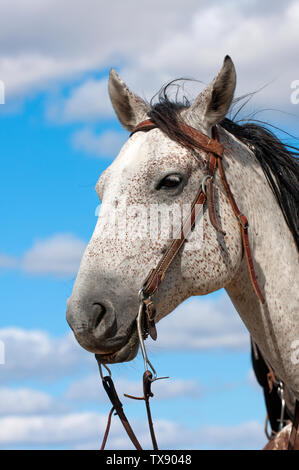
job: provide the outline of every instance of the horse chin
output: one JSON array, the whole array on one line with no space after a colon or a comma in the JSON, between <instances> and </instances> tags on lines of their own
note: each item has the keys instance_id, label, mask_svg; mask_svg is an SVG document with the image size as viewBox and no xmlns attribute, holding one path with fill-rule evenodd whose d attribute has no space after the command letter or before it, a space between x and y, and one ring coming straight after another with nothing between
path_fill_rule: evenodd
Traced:
<instances>
[{"instance_id":1,"label":"horse chin","mask_svg":"<svg viewBox=\"0 0 299 470\"><path fill-rule=\"evenodd\" d=\"M117 351L109 354L96 354L96 358L100 363L105 364L111 364L124 362L128 362L135 358L138 352L139 344L137 330L135 330L132 334L125 345Z\"/></svg>"}]
</instances>

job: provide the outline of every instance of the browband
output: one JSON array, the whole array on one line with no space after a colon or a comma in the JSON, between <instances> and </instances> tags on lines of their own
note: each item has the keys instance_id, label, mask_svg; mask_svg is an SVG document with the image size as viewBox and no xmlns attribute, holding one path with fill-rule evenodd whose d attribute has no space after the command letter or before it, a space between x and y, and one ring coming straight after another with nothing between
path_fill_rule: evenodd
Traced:
<instances>
[{"instance_id":1,"label":"browband","mask_svg":"<svg viewBox=\"0 0 299 470\"><path fill-rule=\"evenodd\" d=\"M192 127L181 122L177 122L177 125L182 132L193 140L192 144L188 141L183 139L183 136L181 139L179 138L181 144L188 147L201 149L207 152L211 152L215 154L219 157L222 157L224 149L223 145L215 139L211 138ZM131 132L130 137L134 134L139 131L148 131L159 127L154 122L149 119L138 124L135 129Z\"/></svg>"}]
</instances>

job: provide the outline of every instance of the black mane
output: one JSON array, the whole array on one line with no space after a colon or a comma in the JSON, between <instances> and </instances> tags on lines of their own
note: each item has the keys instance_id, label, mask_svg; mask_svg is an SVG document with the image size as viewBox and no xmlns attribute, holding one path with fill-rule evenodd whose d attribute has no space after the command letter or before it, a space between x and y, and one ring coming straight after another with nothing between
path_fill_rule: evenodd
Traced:
<instances>
[{"instance_id":1,"label":"black mane","mask_svg":"<svg viewBox=\"0 0 299 470\"><path fill-rule=\"evenodd\" d=\"M239 124L232 120L226 118L219 124L225 129L242 142L250 146L259 162L279 205L299 251L299 163L298 159L299 153L299 148L284 143L275 136L275 134L263 125L251 121L243 124ZM179 86L174 80L162 88L159 93L151 100L149 115L150 119L164 132L173 140L178 142L185 141L188 146L192 146L193 143L190 137L183 135L177 124L179 117L179 113L182 109L186 109L190 106L190 102L184 97L182 101L178 101L178 94ZM168 94L168 89L175 84L177 91L175 101L170 100ZM158 98L158 101L154 103L154 98Z\"/></svg>"}]
</instances>

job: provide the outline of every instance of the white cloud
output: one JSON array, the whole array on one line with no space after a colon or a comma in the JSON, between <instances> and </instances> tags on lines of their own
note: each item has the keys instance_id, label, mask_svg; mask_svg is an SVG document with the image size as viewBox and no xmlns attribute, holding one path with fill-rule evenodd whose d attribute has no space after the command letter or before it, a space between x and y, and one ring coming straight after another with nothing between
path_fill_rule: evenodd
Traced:
<instances>
[{"instance_id":1,"label":"white cloud","mask_svg":"<svg viewBox=\"0 0 299 470\"><path fill-rule=\"evenodd\" d=\"M63 415L56 415L14 416L4 417L0 419L0 444L2 448L13 444L15 449L29 444L36 446L43 445L47 448L49 445L62 446L69 448L90 448L87 443L92 441L91 447L99 449L101 439L105 430L107 416L96 413L91 412L87 413L71 413ZM155 425L157 437L162 448L170 448L178 445L178 437L183 446L187 444L191 436L191 430L185 429L184 435L179 435L183 428L177 424L163 420L156 420ZM113 416L113 421L107 447L107 449L132 449L132 445L128 439L122 426L117 418ZM136 420L132 420L132 425L140 441L145 448L150 448L151 446L145 421ZM192 438L194 443L195 437Z\"/></svg>"},{"instance_id":2,"label":"white cloud","mask_svg":"<svg viewBox=\"0 0 299 470\"><path fill-rule=\"evenodd\" d=\"M63 415L37 415L25 417L23 416L8 416L0 419L0 444L4 445L11 444L17 445L32 444L36 445L43 444L47 445L56 444L60 445L66 443L87 439L99 434L104 429L105 423L105 416L98 415L95 413L74 413Z\"/></svg>"},{"instance_id":3,"label":"white cloud","mask_svg":"<svg viewBox=\"0 0 299 470\"><path fill-rule=\"evenodd\" d=\"M20 269L27 273L40 276L49 275L60 278L67 278L75 276L78 270L82 256L87 243L72 234L64 233L57 233L45 239L40 239L36 240L31 248L19 259L8 256L4 254L0 254L0 268Z\"/></svg>"},{"instance_id":4,"label":"white cloud","mask_svg":"<svg viewBox=\"0 0 299 470\"><path fill-rule=\"evenodd\" d=\"M0 61L0 77L5 83L9 96L33 93L40 89L45 89L57 81L77 77L83 72L109 66L112 62L125 59L136 54L140 49L149 45L149 39L154 46L164 37L168 28L173 29L181 20L179 15L182 11L182 6L167 0L162 5L156 0L141 7L137 0L129 0L125 3L120 1L116 7L114 3L108 3L101 0L86 0L84 4L78 1L66 0L62 2L55 0L45 0L41 3L34 0L23 1L18 2L18 15L15 14L15 7L13 3L2 3L0 9L0 26L2 42L6 47ZM185 9L196 4L195 0L187 0ZM148 34L147 25L151 25L151 34Z\"/></svg>"},{"instance_id":5,"label":"white cloud","mask_svg":"<svg viewBox=\"0 0 299 470\"><path fill-rule=\"evenodd\" d=\"M107 415L93 412L73 413L45 415L39 414L28 416L15 415L0 417L0 447L5 448L11 446L15 449L28 445L46 448L50 446L72 448L93 448L98 449L106 427ZM155 427L157 438L162 448L173 448L187 445L190 441L195 443L196 438L188 428L166 420L155 420ZM117 417L113 417L113 421L106 449L132 449L132 445ZM151 444L146 421L133 419L131 423L140 441L145 448L151 448ZM184 430L184 436L179 434Z\"/></svg>"},{"instance_id":6,"label":"white cloud","mask_svg":"<svg viewBox=\"0 0 299 470\"><path fill-rule=\"evenodd\" d=\"M68 98L62 99L52 102L48 111L48 117L59 122L87 121L114 116L114 112L108 95L108 84L107 79L97 80L93 79L89 79L72 90Z\"/></svg>"},{"instance_id":7,"label":"white cloud","mask_svg":"<svg viewBox=\"0 0 299 470\"><path fill-rule=\"evenodd\" d=\"M32 389L23 388L15 389L4 387L0 387L0 415L13 415L37 413L44 413L53 409L55 401L49 394Z\"/></svg>"},{"instance_id":8,"label":"white cloud","mask_svg":"<svg viewBox=\"0 0 299 470\"><path fill-rule=\"evenodd\" d=\"M266 438L264 432L263 426L261 423L254 421L250 421L234 426L206 426L202 429L201 429L198 437L200 442L202 442L201 448L209 448L221 450L225 450L230 449L234 450L257 449L262 449L266 443Z\"/></svg>"},{"instance_id":9,"label":"white cloud","mask_svg":"<svg viewBox=\"0 0 299 470\"><path fill-rule=\"evenodd\" d=\"M21 265L22 269L26 272L37 275L41 275L48 274L56 276L72 276L76 274L86 245L83 241L71 234L58 234L46 239L36 241L32 247L25 253Z\"/></svg>"},{"instance_id":10,"label":"white cloud","mask_svg":"<svg viewBox=\"0 0 299 470\"><path fill-rule=\"evenodd\" d=\"M208 350L213 348L240 349L249 348L249 337L247 332L233 308L225 297L221 297L215 300L211 299L192 300L183 304L167 318L158 324L158 342L147 342L147 348L153 353L175 350L180 351L189 351ZM93 355L82 349L75 340L71 332L65 336L60 338L51 337L46 331L32 330L25 330L18 328L2 328L0 332L0 340L5 346L5 363L1 368L0 382L28 380L35 377L42 381L52 381L63 376L68 376L85 368L95 371L96 365ZM158 397L170 396L175 397L187 394L191 397L201 393L198 383L191 381L169 380L158 381L155 385ZM83 392L87 399L98 400L101 393L101 388L96 374L72 385L68 392L68 397L77 400L84 399ZM140 383L121 380L118 384L124 393L135 394L141 394Z\"/></svg>"},{"instance_id":11,"label":"white cloud","mask_svg":"<svg viewBox=\"0 0 299 470\"><path fill-rule=\"evenodd\" d=\"M17 264L17 259L13 257L8 256L4 254L0 254L0 267L3 268L14 268Z\"/></svg>"},{"instance_id":12,"label":"white cloud","mask_svg":"<svg viewBox=\"0 0 299 470\"><path fill-rule=\"evenodd\" d=\"M246 107L245 114L262 107L270 108L270 113L261 115L266 119L283 121L290 118L273 112L273 108L298 114L297 108L291 102L291 82L299 77L299 71L296 63L299 10L296 0L287 0L283 5L278 2L271 2L271 12L269 8L261 9L259 2L233 1L227 2L200 2L189 2L188 6L180 2L171 2L171 16L168 3L158 7L159 15L152 21L155 5L147 6L147 14L142 14L143 6L135 5L134 18L137 29L142 24L144 30L151 29L151 34L145 38L144 33L137 37L137 31L127 26L125 37L122 32L123 24L119 31L114 30L115 25L112 19L105 39L110 53L109 65L119 66L121 75L135 92L148 99L167 81L176 77L191 77L209 82L217 72L225 55L230 54L236 65L238 78L237 95L256 90L269 83L267 87L253 99L252 104ZM111 106L108 102L107 83L105 78L97 79L88 79L73 89L69 97L57 104L56 120L60 121L100 119L104 116L111 117ZM129 19L134 2L130 2L129 8L122 12L124 20ZM110 17L109 9L102 18L109 23ZM168 15L163 15L164 8Z\"/></svg>"},{"instance_id":13,"label":"white cloud","mask_svg":"<svg viewBox=\"0 0 299 470\"><path fill-rule=\"evenodd\" d=\"M23 51L20 54L7 56L3 55L0 61L0 76L5 85L5 92L8 99L15 97L21 97L25 94L32 95L41 90L50 86L56 80L64 80L69 79L75 74L84 71L89 68L91 64L89 60L82 58L59 57L58 50L55 54L47 55L42 51L34 53Z\"/></svg>"},{"instance_id":14,"label":"white cloud","mask_svg":"<svg viewBox=\"0 0 299 470\"><path fill-rule=\"evenodd\" d=\"M185 426L181 424L167 421L155 421L155 427L158 443L160 449L198 449L202 450L206 449L217 450L261 450L265 445L267 441L264 433L263 424L256 421L245 422L234 426L203 426L199 428L193 428ZM113 436L113 441L108 441L107 449L128 449L129 447L125 438L120 435L118 439ZM89 449L98 448L96 441L81 444L77 449ZM147 446L146 448L150 449L151 445L146 434L146 426L144 423L144 435L142 440L142 444L146 442ZM118 447L111 445L112 442L118 444ZM141 435L138 427L138 437Z\"/></svg>"},{"instance_id":15,"label":"white cloud","mask_svg":"<svg viewBox=\"0 0 299 470\"><path fill-rule=\"evenodd\" d=\"M123 144L124 144L128 137L127 133L124 132L106 131L99 135L94 134L91 130L86 128L78 131L72 135L72 144L75 149L85 152L94 156L105 157L115 157L119 152Z\"/></svg>"},{"instance_id":16,"label":"white cloud","mask_svg":"<svg viewBox=\"0 0 299 470\"><path fill-rule=\"evenodd\" d=\"M19 2L17 18L13 2L2 3L0 10L0 23L2 42L7 47L0 60L0 79L4 80L8 96L30 94L50 86L59 88L59 82L77 79L88 72L106 69L111 66L119 66L124 77L137 92L150 97L164 81L177 76L190 76L209 81L216 72L224 56L229 52L236 64L238 75L238 92L251 91L276 78L275 82L260 94L256 103L267 103L267 107L281 108L296 113L298 108L290 104L290 82L298 78L297 48L299 8L296 0L279 1L253 2L231 0L227 2L218 2L187 0L183 2L167 0L161 3L156 0L142 5L136 0L118 3L115 15L115 5L99 0L88 0L83 4L77 1L44 0L42 4L33 0ZM68 99L52 105L58 120L88 120L112 115L108 100L105 81L89 78L73 89Z\"/></svg>"},{"instance_id":17,"label":"white cloud","mask_svg":"<svg viewBox=\"0 0 299 470\"><path fill-rule=\"evenodd\" d=\"M0 446L4 449L13 446L14 449L25 447L29 445L36 448L40 447L45 448L51 446L55 448L99 449L101 440L106 426L107 416L92 412L83 413L69 413L61 415L47 415L37 414L33 416L7 416L0 418ZM262 424L255 422L246 422L236 426L206 426L199 428L188 427L181 424L165 420L155 420L155 430L160 449L203 449L207 448L218 449L261 449L265 443ZM117 417L114 416L106 449L132 449L132 445L129 441L125 432ZM145 420L132 419L131 423L142 446L146 449L151 449L150 437Z\"/></svg>"},{"instance_id":18,"label":"white cloud","mask_svg":"<svg viewBox=\"0 0 299 470\"><path fill-rule=\"evenodd\" d=\"M124 73L137 87L139 82L142 88L148 83L148 79L158 75L161 79L167 75L173 78L182 76L190 76L209 82L217 72L225 55L230 54L235 63L238 77L237 95L252 91L273 80L275 81L257 96L255 106L267 103L267 107L271 108L280 107L285 110L296 112L290 101L290 82L298 77L299 70L295 60L298 34L298 23L299 13L298 2L294 1L285 2L283 7L274 6L269 15L262 14L258 2L252 2L252 6L248 8L248 2L232 2L213 2L194 9L192 17L188 19L188 24L170 32L166 39L160 43L157 48L144 49L136 58L134 64L123 68Z\"/></svg>"},{"instance_id":19,"label":"white cloud","mask_svg":"<svg viewBox=\"0 0 299 470\"><path fill-rule=\"evenodd\" d=\"M1 366L0 382L5 383L9 381L16 382L33 379L43 381L50 381L57 380L62 377L72 375L76 372L79 372L92 366L95 362L93 355L83 350L78 344L74 338L72 332L61 338L57 338L50 336L46 331L32 330L24 330L20 328L4 328L0 330L0 340L5 344L5 364Z\"/></svg>"},{"instance_id":20,"label":"white cloud","mask_svg":"<svg viewBox=\"0 0 299 470\"><path fill-rule=\"evenodd\" d=\"M173 312L157 324L158 336L157 343L149 343L152 351L171 350L200 350L214 348L243 349L249 347L249 336L247 331L231 302L228 296L224 292L216 298L210 297L202 298L192 298L182 304Z\"/></svg>"},{"instance_id":21,"label":"white cloud","mask_svg":"<svg viewBox=\"0 0 299 470\"><path fill-rule=\"evenodd\" d=\"M193 299L180 305L176 310L158 324L158 342L147 342L148 349L155 353L174 350L185 351L208 350L212 348L240 349L249 348L249 336L237 313L226 296L223 294L217 298ZM15 380L23 380L32 377L38 377L43 380L52 380L56 377L73 373L74 368L87 367L95 367L95 360L93 355L83 350L75 340L72 333L60 338L56 338L43 331L36 330L25 330L18 328L2 328L0 332L0 340L5 344L5 365L1 367L0 381ZM160 397L171 393L173 397L185 393L192 395L198 393L198 385L193 381L181 383L180 381L165 380L155 384ZM87 396L97 398L98 393L97 379L96 375L83 380L83 382L72 386L69 391L69 395L76 399L80 398L79 388L86 389ZM134 382L121 381L119 385L125 392L134 394L139 393Z\"/></svg>"}]
</instances>

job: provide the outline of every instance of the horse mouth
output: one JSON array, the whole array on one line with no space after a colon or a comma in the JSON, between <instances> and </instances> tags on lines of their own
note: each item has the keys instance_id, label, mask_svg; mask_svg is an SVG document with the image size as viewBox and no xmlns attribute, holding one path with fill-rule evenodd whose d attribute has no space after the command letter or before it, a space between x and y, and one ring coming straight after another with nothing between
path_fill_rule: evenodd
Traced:
<instances>
[{"instance_id":1,"label":"horse mouth","mask_svg":"<svg viewBox=\"0 0 299 470\"><path fill-rule=\"evenodd\" d=\"M139 344L138 337L137 328L134 328L126 344L121 347L118 351L112 353L104 354L99 353L95 354L96 358L99 363L106 364L110 364L130 361L136 357L138 350Z\"/></svg>"}]
</instances>

